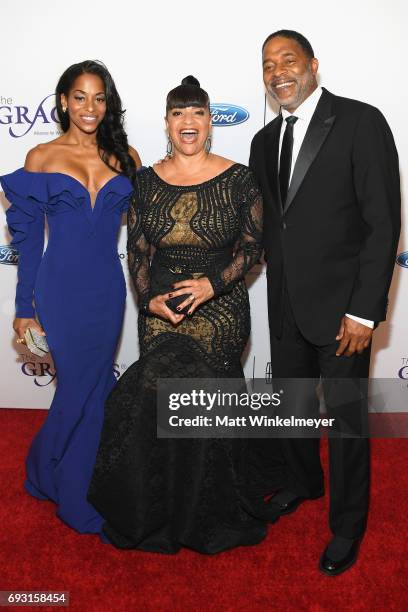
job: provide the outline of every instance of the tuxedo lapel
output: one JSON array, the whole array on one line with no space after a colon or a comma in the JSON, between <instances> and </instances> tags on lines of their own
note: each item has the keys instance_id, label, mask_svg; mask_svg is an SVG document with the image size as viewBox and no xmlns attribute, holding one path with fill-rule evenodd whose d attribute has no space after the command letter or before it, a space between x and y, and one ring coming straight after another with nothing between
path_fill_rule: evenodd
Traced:
<instances>
[{"instance_id":1,"label":"tuxedo lapel","mask_svg":"<svg viewBox=\"0 0 408 612\"><path fill-rule=\"evenodd\" d=\"M280 133L282 122L282 116L278 115L267 127L265 131L265 137L264 144L265 148L264 152L265 170L269 187L274 200L281 208L278 174L279 160L279 147Z\"/></svg>"},{"instance_id":2,"label":"tuxedo lapel","mask_svg":"<svg viewBox=\"0 0 408 612\"><path fill-rule=\"evenodd\" d=\"M286 212L292 203L311 165L315 159L318 153L333 125L335 120L335 116L332 112L332 95L324 89L311 120L296 161L291 180L286 200L284 212Z\"/></svg>"}]
</instances>

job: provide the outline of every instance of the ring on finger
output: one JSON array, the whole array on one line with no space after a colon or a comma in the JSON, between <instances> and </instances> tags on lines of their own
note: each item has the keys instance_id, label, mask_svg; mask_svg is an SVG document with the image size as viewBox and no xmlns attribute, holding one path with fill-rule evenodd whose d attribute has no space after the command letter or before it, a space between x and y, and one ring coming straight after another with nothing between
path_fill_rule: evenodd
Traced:
<instances>
[{"instance_id":1,"label":"ring on finger","mask_svg":"<svg viewBox=\"0 0 408 612\"><path fill-rule=\"evenodd\" d=\"M15 341L19 344L21 344L25 342L24 338L19 338Z\"/></svg>"}]
</instances>

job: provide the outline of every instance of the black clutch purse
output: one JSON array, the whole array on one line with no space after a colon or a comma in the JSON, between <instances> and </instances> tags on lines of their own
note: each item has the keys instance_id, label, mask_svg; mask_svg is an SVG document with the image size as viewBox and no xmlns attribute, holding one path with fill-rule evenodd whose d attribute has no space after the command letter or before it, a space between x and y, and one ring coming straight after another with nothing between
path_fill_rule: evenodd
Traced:
<instances>
[{"instance_id":1,"label":"black clutch purse","mask_svg":"<svg viewBox=\"0 0 408 612\"><path fill-rule=\"evenodd\" d=\"M152 266L150 278L150 297L152 298L158 295L162 295L174 291L173 283L194 278L191 274L175 272L162 266ZM181 310L177 310L177 307L191 294L187 293L166 300L166 305L177 314L187 314L190 307L190 303Z\"/></svg>"}]
</instances>

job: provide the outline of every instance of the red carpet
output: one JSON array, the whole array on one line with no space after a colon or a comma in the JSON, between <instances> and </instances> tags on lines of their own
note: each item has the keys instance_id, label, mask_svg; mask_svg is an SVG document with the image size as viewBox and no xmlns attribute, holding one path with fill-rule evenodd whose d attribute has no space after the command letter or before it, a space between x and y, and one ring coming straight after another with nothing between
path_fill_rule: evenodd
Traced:
<instances>
[{"instance_id":1,"label":"red carpet","mask_svg":"<svg viewBox=\"0 0 408 612\"><path fill-rule=\"evenodd\" d=\"M23 491L24 460L31 438L44 419L45 411L29 410L0 410L0 457L0 552L0 590L62 590L70 592L71 610L89 612L214 610L218 612L248 610L300 610L316 612L338 610L406 610L407 546L408 445L405 439L373 440L372 447L373 468L371 514L367 533L358 563L348 572L336 578L325 577L317 569L318 557L330 535L327 525L327 498L304 504L293 516L283 518L270 528L268 538L258 546L233 550L210 558L186 550L175 556L170 556L132 551L119 551L101 543L98 537L77 534L54 517L54 504L33 499ZM323 459L326 464L326 445L323 445Z\"/></svg>"}]
</instances>

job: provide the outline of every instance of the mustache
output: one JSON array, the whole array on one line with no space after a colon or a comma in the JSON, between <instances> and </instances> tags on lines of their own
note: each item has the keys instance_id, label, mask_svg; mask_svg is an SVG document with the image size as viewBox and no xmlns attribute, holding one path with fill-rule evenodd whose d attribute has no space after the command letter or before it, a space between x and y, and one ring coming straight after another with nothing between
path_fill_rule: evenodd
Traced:
<instances>
[{"instance_id":1,"label":"mustache","mask_svg":"<svg viewBox=\"0 0 408 612\"><path fill-rule=\"evenodd\" d=\"M270 86L275 87L286 82L293 82L297 83L297 79L292 77L288 78L275 78L273 79L269 82Z\"/></svg>"}]
</instances>

